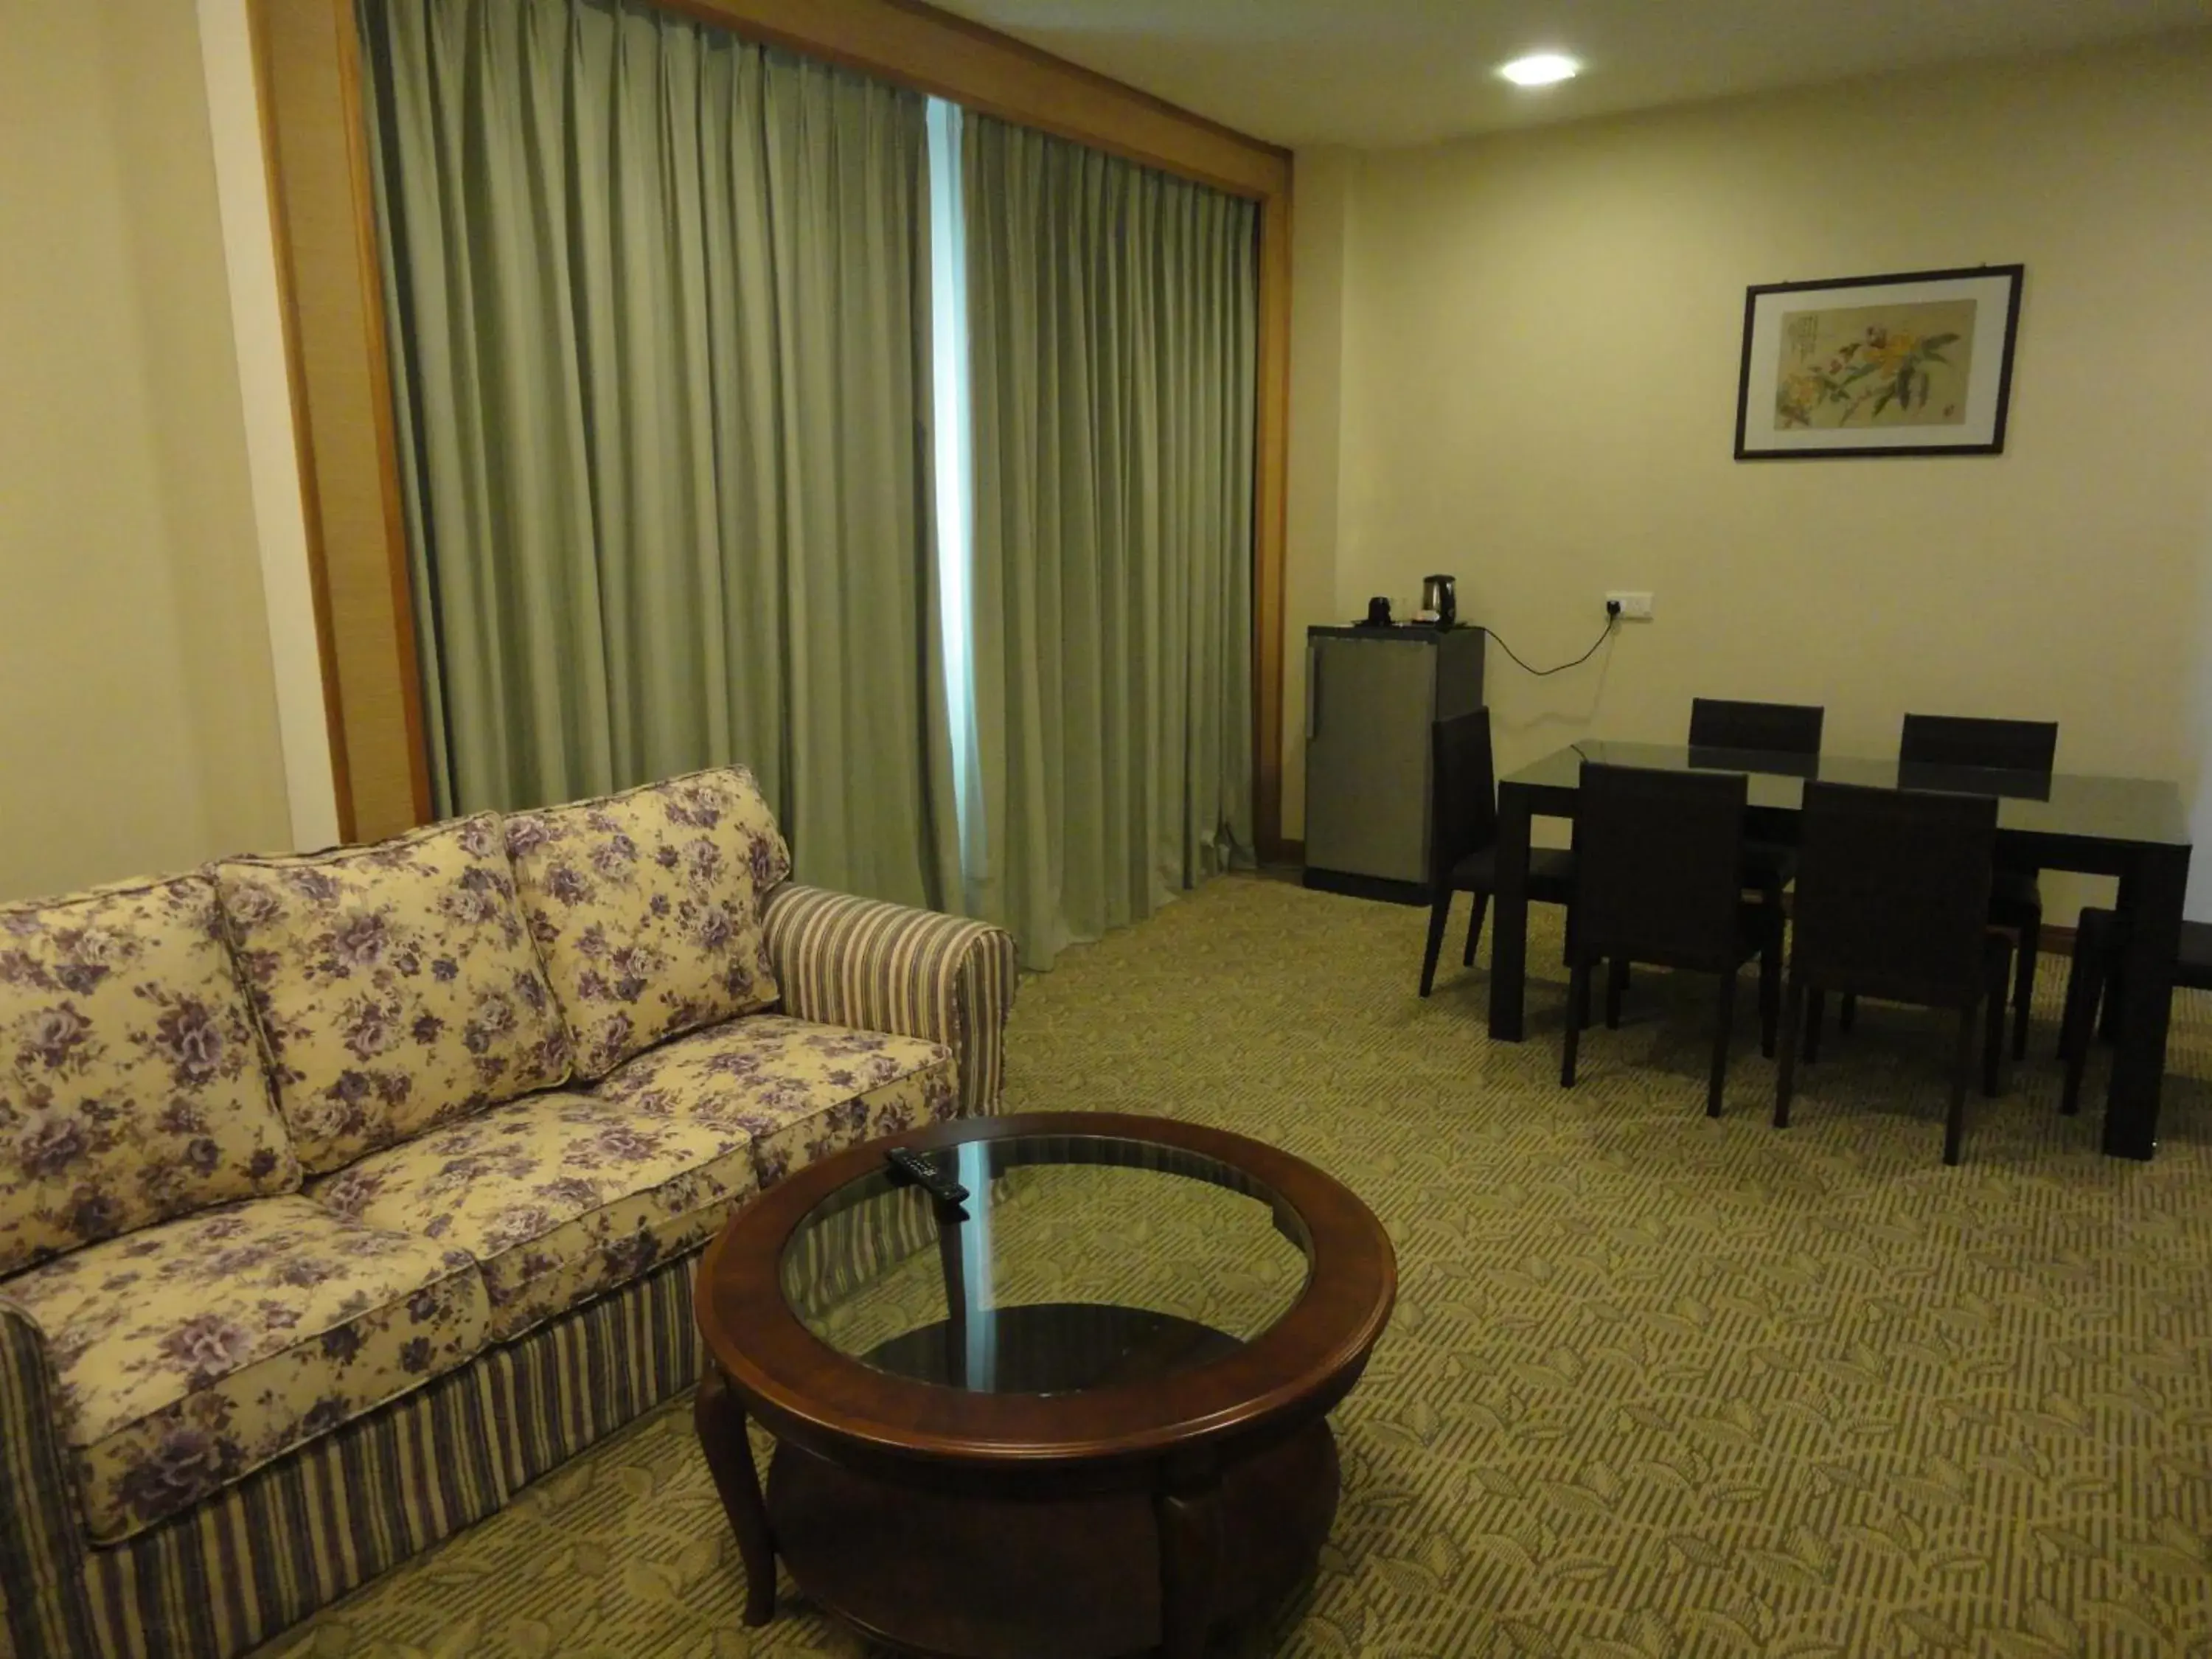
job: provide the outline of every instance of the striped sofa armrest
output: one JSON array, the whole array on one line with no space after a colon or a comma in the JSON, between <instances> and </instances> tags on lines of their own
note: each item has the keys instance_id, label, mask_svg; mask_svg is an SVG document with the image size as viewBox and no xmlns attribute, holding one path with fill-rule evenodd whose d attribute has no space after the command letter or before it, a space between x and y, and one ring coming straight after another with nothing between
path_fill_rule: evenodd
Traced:
<instances>
[{"instance_id":1,"label":"striped sofa armrest","mask_svg":"<svg viewBox=\"0 0 2212 1659\"><path fill-rule=\"evenodd\" d=\"M0 1288L0 1606L5 1608L6 1633L18 1656L72 1656L93 1652L80 1565L88 1547L81 1528L76 1493L52 1413L58 1389L40 1329L26 1311L8 1301Z\"/></svg>"},{"instance_id":2,"label":"striped sofa armrest","mask_svg":"<svg viewBox=\"0 0 2212 1659\"><path fill-rule=\"evenodd\" d=\"M787 1012L800 1018L935 1041L952 1048L957 1060L963 1116L995 1112L1003 1084L1004 1029L1015 992L1015 945L1012 934L993 925L787 883L771 894L763 911L766 942Z\"/></svg>"}]
</instances>

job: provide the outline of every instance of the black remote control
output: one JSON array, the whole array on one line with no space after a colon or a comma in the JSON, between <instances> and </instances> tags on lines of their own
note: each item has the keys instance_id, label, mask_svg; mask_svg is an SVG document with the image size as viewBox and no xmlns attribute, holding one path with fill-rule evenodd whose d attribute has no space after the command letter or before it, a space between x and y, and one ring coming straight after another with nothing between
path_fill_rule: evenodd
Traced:
<instances>
[{"instance_id":1,"label":"black remote control","mask_svg":"<svg viewBox=\"0 0 2212 1659\"><path fill-rule=\"evenodd\" d=\"M939 1201L955 1206L964 1202L969 1195L967 1188L941 1172L933 1161L908 1147L895 1147L886 1152L885 1161L896 1176L903 1176L907 1182L920 1186Z\"/></svg>"}]
</instances>

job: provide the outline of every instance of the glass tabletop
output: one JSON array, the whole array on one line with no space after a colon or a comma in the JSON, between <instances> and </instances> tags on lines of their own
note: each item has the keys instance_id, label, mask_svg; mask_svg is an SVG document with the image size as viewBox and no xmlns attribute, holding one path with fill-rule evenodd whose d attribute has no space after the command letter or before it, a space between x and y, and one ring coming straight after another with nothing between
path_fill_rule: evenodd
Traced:
<instances>
[{"instance_id":1,"label":"glass tabletop","mask_svg":"<svg viewBox=\"0 0 2212 1659\"><path fill-rule=\"evenodd\" d=\"M1273 1326L1297 1303L1310 1274L1311 1249L1297 1213L1245 1171L1182 1148L1108 1135L1049 1134L977 1141L925 1154L935 1170L967 1190L961 1202L943 1202L887 1165L837 1189L807 1214L786 1243L779 1271L785 1300L804 1325L827 1345L877 1370L915 1381L979 1392L1059 1395L1182 1372L1236 1350Z\"/></svg>"},{"instance_id":2,"label":"glass tabletop","mask_svg":"<svg viewBox=\"0 0 2212 1659\"><path fill-rule=\"evenodd\" d=\"M2179 785L2172 781L2063 773L2046 774L1905 763L1898 760L1826 754L1813 757L1669 744L1590 739L1562 749L1504 776L1503 784L1575 789L1583 761L1664 769L1735 771L1748 775L1751 807L1795 811L1801 805L1803 783L1810 779L1889 788L1912 788L1996 796L1999 830L2135 843L2189 846L2192 839Z\"/></svg>"}]
</instances>

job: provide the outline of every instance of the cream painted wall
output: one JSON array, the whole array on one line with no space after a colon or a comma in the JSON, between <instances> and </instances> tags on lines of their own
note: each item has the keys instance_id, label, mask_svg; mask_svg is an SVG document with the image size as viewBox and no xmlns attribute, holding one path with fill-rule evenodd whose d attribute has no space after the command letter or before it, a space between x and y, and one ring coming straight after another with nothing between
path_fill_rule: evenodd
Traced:
<instances>
[{"instance_id":1,"label":"cream painted wall","mask_svg":"<svg viewBox=\"0 0 2212 1659\"><path fill-rule=\"evenodd\" d=\"M0 356L9 374L0 430L0 899L188 865L223 849L285 844L289 827L201 62L191 8L165 0L16 0L0 66Z\"/></svg>"},{"instance_id":2,"label":"cream painted wall","mask_svg":"<svg viewBox=\"0 0 2212 1659\"><path fill-rule=\"evenodd\" d=\"M1502 767L1587 734L1678 740L1695 693L1825 702L1832 749L1890 754L1905 709L2058 719L2062 767L2180 778L2193 799L2212 744L2212 498L2205 468L2212 391L2212 33L2124 49L1945 71L1403 152L1299 161L1348 185L1344 211L1299 217L1298 271L1343 263L1340 388L1324 370L1293 379L1293 434L1304 454L1338 451L1339 477L1292 493L1291 660L1308 623L1352 616L1373 592L1409 600L1427 570L1457 572L1462 615L1492 625L1540 665L1576 655L1598 635L1607 588L1654 590L1657 620L1627 626L1588 668L1533 680L1492 653L1489 683ZM1753 283L2016 260L2028 268L2007 453L1996 457L1737 464L1730 457L1744 289ZM1305 314L1299 338L1326 338L1330 322Z\"/></svg>"}]
</instances>

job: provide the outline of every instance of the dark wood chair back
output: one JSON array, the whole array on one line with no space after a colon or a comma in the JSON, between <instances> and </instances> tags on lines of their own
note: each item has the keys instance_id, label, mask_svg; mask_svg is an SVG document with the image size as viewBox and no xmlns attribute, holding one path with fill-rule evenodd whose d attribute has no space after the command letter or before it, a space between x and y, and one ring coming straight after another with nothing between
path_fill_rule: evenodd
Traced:
<instances>
[{"instance_id":1,"label":"dark wood chair back","mask_svg":"<svg viewBox=\"0 0 2212 1659\"><path fill-rule=\"evenodd\" d=\"M1799 862L1793 908L1792 971L1815 987L1895 999L1934 1006L1966 1006L1981 992L1986 980L1986 934L1992 878L1997 804L1995 797L1869 787L1814 781L1805 786L1800 823Z\"/></svg>"},{"instance_id":2,"label":"dark wood chair back","mask_svg":"<svg viewBox=\"0 0 2212 1659\"><path fill-rule=\"evenodd\" d=\"M2049 722L1908 714L1904 717L1899 757L1905 764L1984 769L2045 774L2053 771L2059 726Z\"/></svg>"},{"instance_id":3,"label":"dark wood chair back","mask_svg":"<svg viewBox=\"0 0 2212 1659\"><path fill-rule=\"evenodd\" d=\"M1712 971L1730 972L1741 960L1741 859L1748 780L1742 773L1674 771L1585 763L1581 769L1575 822L1576 889L1570 919L1570 957L1586 961L1603 957Z\"/></svg>"},{"instance_id":4,"label":"dark wood chair back","mask_svg":"<svg viewBox=\"0 0 2212 1659\"><path fill-rule=\"evenodd\" d=\"M1490 713L1486 707L1457 717L1435 721L1432 726L1431 873L1431 884L1440 888L1449 882L1450 872L1468 854L1493 844L1498 837Z\"/></svg>"},{"instance_id":5,"label":"dark wood chair back","mask_svg":"<svg viewBox=\"0 0 2212 1659\"><path fill-rule=\"evenodd\" d=\"M1693 699L1688 741L1692 747L1711 747L1741 750L1817 756L1820 750L1825 711L1822 707L1698 698Z\"/></svg>"}]
</instances>

